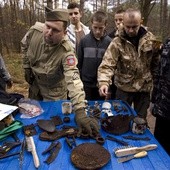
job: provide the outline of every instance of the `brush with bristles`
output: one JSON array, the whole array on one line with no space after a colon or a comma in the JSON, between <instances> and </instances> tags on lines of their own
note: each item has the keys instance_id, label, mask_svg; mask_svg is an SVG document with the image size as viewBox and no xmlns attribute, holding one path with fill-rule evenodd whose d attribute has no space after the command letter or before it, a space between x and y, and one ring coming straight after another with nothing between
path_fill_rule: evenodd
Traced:
<instances>
[{"instance_id":1,"label":"brush with bristles","mask_svg":"<svg viewBox=\"0 0 170 170\"><path fill-rule=\"evenodd\" d=\"M125 146L118 148L114 149L114 152L117 157L120 157L130 155L135 154L141 151L146 151L153 150L157 148L157 145L155 144L149 144L141 147L129 146Z\"/></svg>"},{"instance_id":2,"label":"brush with bristles","mask_svg":"<svg viewBox=\"0 0 170 170\"><path fill-rule=\"evenodd\" d=\"M32 136L27 136L25 137L26 141L28 153L29 152L33 153L32 154L35 167L38 168L40 165L39 159L37 154L35 145L34 140Z\"/></svg>"}]
</instances>

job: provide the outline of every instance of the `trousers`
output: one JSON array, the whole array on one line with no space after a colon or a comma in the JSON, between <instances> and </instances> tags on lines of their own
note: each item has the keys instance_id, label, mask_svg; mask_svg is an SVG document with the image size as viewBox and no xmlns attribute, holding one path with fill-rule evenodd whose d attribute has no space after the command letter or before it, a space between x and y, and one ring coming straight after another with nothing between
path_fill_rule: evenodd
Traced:
<instances>
[{"instance_id":1,"label":"trousers","mask_svg":"<svg viewBox=\"0 0 170 170\"><path fill-rule=\"evenodd\" d=\"M147 110L149 106L150 102L150 93L148 92L126 92L119 89L117 89L116 92L116 99L126 101L131 107L133 103L134 109L139 117L145 118L146 119L147 114Z\"/></svg>"}]
</instances>

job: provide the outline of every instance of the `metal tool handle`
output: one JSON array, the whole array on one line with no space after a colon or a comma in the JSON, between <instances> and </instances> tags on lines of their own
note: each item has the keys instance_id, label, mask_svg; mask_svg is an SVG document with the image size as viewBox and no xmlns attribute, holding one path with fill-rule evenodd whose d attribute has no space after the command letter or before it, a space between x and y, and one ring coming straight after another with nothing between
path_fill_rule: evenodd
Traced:
<instances>
[{"instance_id":1,"label":"metal tool handle","mask_svg":"<svg viewBox=\"0 0 170 170\"><path fill-rule=\"evenodd\" d=\"M139 158L143 157L147 155L147 152L146 151L142 151L134 155L134 158Z\"/></svg>"}]
</instances>

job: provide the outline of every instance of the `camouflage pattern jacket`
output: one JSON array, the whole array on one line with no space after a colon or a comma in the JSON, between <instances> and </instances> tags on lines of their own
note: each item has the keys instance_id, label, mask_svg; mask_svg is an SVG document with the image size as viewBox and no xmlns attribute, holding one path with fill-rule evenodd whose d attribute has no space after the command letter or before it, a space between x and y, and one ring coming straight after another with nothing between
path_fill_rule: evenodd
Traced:
<instances>
[{"instance_id":1,"label":"camouflage pattern jacket","mask_svg":"<svg viewBox=\"0 0 170 170\"><path fill-rule=\"evenodd\" d=\"M123 30L119 32L119 36L113 39L105 53L102 62L99 67L98 72L98 84L100 88L103 84L108 86L112 83L111 78L114 74L114 82L117 87L122 90L128 92L149 92L152 87L152 81L156 72L158 68L159 54L154 47L155 37L152 33L148 31L143 27L141 25L141 29L145 32L140 38L139 41L138 48L125 38L124 32Z\"/></svg>"},{"instance_id":2,"label":"camouflage pattern jacket","mask_svg":"<svg viewBox=\"0 0 170 170\"><path fill-rule=\"evenodd\" d=\"M69 92L69 96L75 110L80 108L85 107L85 101L84 103L85 95L83 89L83 85L80 79L79 72L78 68L76 67L77 63L77 59L73 51L73 49L67 38L64 38L59 45L50 46L45 43L44 38L42 33L44 24L36 21L36 24L30 28L21 42L22 50L24 54L23 59L23 68L28 68L32 69L33 74L34 74L37 85L36 84L35 92L36 94L36 88L38 87L42 95L44 94L43 99L46 100L61 100L67 98L67 89Z\"/></svg>"}]
</instances>

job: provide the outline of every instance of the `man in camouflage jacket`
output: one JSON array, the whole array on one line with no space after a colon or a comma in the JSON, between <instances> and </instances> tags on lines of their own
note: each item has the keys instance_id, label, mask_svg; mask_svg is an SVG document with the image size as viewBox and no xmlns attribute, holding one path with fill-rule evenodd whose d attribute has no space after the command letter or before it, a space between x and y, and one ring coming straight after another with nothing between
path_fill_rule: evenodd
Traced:
<instances>
[{"instance_id":1,"label":"man in camouflage jacket","mask_svg":"<svg viewBox=\"0 0 170 170\"><path fill-rule=\"evenodd\" d=\"M123 19L124 24L123 29L119 32L119 36L114 39L110 44L104 55L103 60L98 70L98 79L99 91L101 96L106 96L107 94L108 88L111 83L111 78L114 74L114 82L117 87L116 98L122 100L127 101L131 106L132 102L134 104L134 108L137 113L140 117L146 118L147 113L147 109L149 105L150 99L150 93L152 86L152 81L156 72L158 67L157 67L159 59L159 55L154 47L155 37L151 32L147 31L145 27L141 26L141 15L140 11L132 9L128 9L125 13Z\"/></svg>"}]
</instances>

